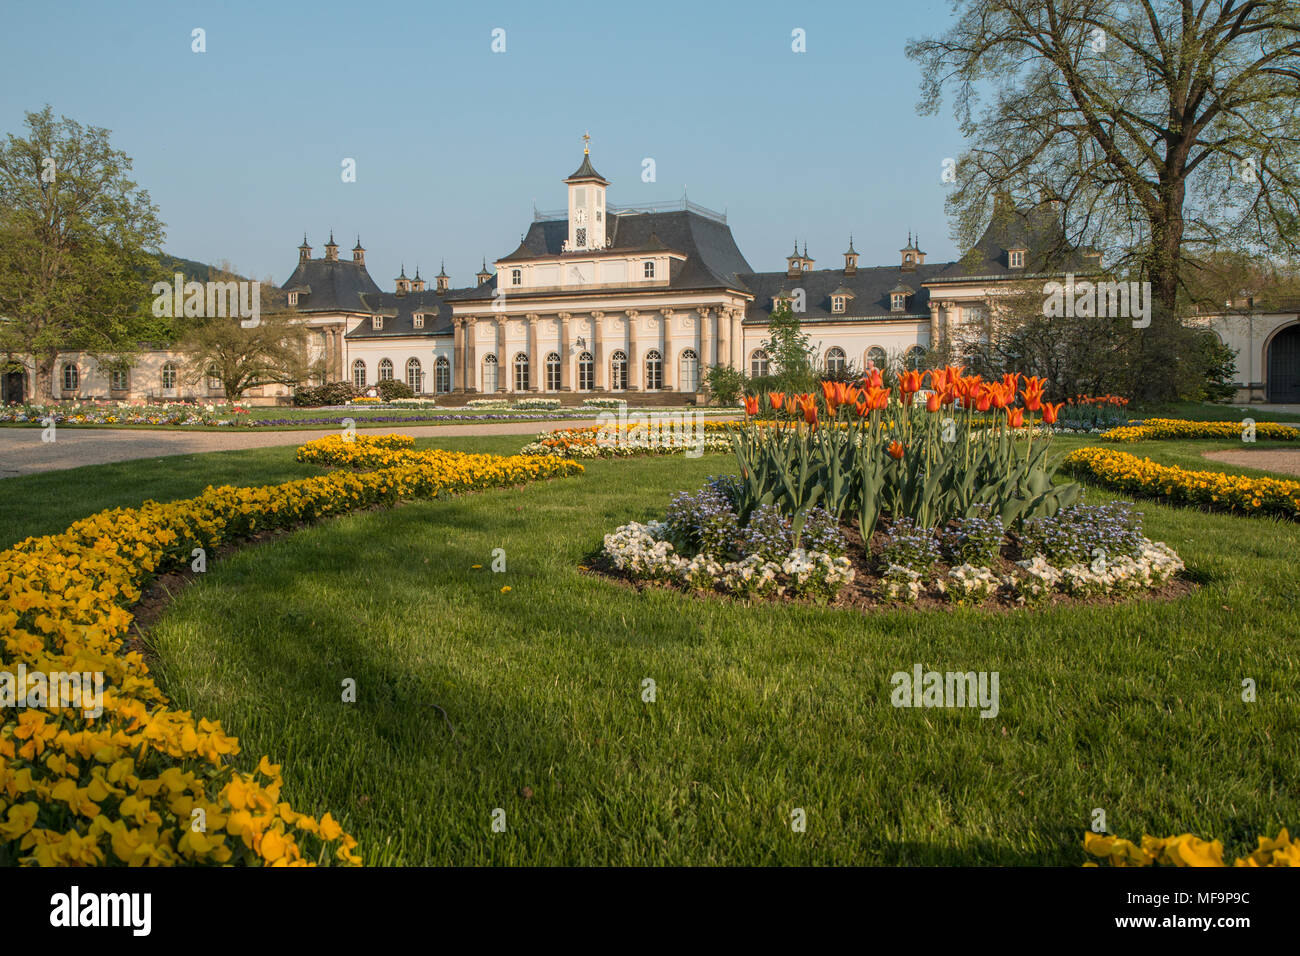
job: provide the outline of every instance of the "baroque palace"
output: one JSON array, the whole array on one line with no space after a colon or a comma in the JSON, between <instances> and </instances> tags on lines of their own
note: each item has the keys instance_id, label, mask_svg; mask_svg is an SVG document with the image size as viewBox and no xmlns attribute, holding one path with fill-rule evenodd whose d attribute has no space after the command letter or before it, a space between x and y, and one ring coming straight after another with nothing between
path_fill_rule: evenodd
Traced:
<instances>
[{"instance_id":1,"label":"baroque palace","mask_svg":"<svg viewBox=\"0 0 1300 956\"><path fill-rule=\"evenodd\" d=\"M608 186L585 150L581 164L567 179L567 208L537 213L517 248L481 269L472 287L452 288L444 267L432 282L399 274L393 292L383 292L368 273L360 238L346 260L331 235L318 259L304 236L295 269L276 296L309 327L319 381L347 379L363 389L385 379L402 378L418 394L446 395L448 402L500 394L612 393L662 402L696 400L709 366L724 363L754 376L768 373L770 361L763 349L772 312L785 302L794 308L826 369L918 362L929 346L982 329L999 294L1018 284L1100 271L1100 256L1066 246L1059 214L1052 205L1003 210L961 262L931 263L912 236L890 265L861 266L852 242L833 267L817 269L813 258L795 245L782 272L754 272L737 245L724 215L686 201L631 207L607 203ZM1251 315L1248 323L1227 315L1198 317L1238 352L1239 400L1300 401L1300 315ZM144 352L129 371L100 370L90 355L69 353L55 367L57 397L137 400L220 399L220 385L209 379L194 388L180 373L186 356L171 351ZM252 403L286 402L290 389L268 385L245 396Z\"/></svg>"}]
</instances>

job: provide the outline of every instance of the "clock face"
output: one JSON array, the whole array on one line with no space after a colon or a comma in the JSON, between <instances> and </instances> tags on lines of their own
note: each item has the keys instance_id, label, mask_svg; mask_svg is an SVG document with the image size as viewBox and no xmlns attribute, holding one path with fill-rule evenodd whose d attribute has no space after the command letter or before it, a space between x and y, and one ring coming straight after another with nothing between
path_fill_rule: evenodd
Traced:
<instances>
[{"instance_id":1,"label":"clock face","mask_svg":"<svg viewBox=\"0 0 1300 956\"><path fill-rule=\"evenodd\" d=\"M586 221L586 212L582 208L575 211L575 222L578 224L584 224Z\"/></svg>"}]
</instances>

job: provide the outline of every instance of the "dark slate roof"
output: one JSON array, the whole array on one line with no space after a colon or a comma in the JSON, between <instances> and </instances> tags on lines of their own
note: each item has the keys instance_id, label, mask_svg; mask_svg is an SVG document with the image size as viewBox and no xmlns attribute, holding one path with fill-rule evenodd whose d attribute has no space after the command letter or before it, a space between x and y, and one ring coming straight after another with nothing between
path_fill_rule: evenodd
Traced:
<instances>
[{"instance_id":1,"label":"dark slate roof","mask_svg":"<svg viewBox=\"0 0 1300 956\"><path fill-rule=\"evenodd\" d=\"M352 331L347 334L348 339L374 339L390 337L452 335L452 310L445 300L455 293L466 290L453 290L442 297L433 289L399 295L393 292L366 293L361 296L362 312L384 315L383 328L376 331L369 319L363 321ZM426 314L424 327L418 330L414 325L414 316L418 311Z\"/></svg>"},{"instance_id":2,"label":"dark slate roof","mask_svg":"<svg viewBox=\"0 0 1300 956\"><path fill-rule=\"evenodd\" d=\"M1007 277L1086 271L1087 265L1082 254L1068 243L1060 215L1050 203L1034 207L1009 210L1005 206L996 211L991 222L973 248L962 260L952 263L941 278L944 282L976 277ZM1027 249L1024 269L1010 268L1008 252L1013 249Z\"/></svg>"},{"instance_id":3,"label":"dark slate roof","mask_svg":"<svg viewBox=\"0 0 1300 956\"><path fill-rule=\"evenodd\" d=\"M312 259L300 263L291 275L280 288L285 291L300 291L298 307L299 312L363 312L370 311L362 304L361 296L367 294L380 294L380 290L363 265L352 261Z\"/></svg>"},{"instance_id":4,"label":"dark slate roof","mask_svg":"<svg viewBox=\"0 0 1300 956\"><path fill-rule=\"evenodd\" d=\"M605 185L609 185L608 181L603 178L599 173L595 171L590 161L589 154L584 154L584 158L582 163L578 169L565 180L566 183L571 183L579 181L597 181Z\"/></svg>"},{"instance_id":5,"label":"dark slate roof","mask_svg":"<svg viewBox=\"0 0 1300 956\"><path fill-rule=\"evenodd\" d=\"M899 266L859 267L854 274L846 274L843 269L810 270L797 278L790 278L785 271L742 275L742 279L756 297L747 308L746 321L768 325L773 308L773 298L780 293L790 294L796 288L804 288L806 311L799 316L802 321L842 321L855 318L895 319L920 315L929 316L929 296L922 284L942 274L952 263L923 264L910 271L904 271ZM920 290L909 295L902 313L891 311L890 292L901 285ZM844 313L832 313L832 294L842 294L846 290L852 294Z\"/></svg>"},{"instance_id":6,"label":"dark slate roof","mask_svg":"<svg viewBox=\"0 0 1300 956\"><path fill-rule=\"evenodd\" d=\"M588 253L563 253L565 260L614 252L632 253L672 251L686 256L684 261L673 261L669 278L669 289L732 289L743 292L749 291L741 276L752 271L740 250L728 225L688 209L665 212L625 213L612 215L607 223L609 248ZM499 261L505 262L559 257L568 235L568 219L533 222L519 247ZM489 298L494 284L491 280L477 295L471 293L463 298Z\"/></svg>"}]
</instances>

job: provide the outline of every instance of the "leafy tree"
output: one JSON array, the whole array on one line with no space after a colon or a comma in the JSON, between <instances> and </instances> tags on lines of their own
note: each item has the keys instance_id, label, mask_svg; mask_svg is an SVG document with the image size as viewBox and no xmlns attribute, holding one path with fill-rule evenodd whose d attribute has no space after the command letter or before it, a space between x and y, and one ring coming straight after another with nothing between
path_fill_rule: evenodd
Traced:
<instances>
[{"instance_id":1,"label":"leafy tree","mask_svg":"<svg viewBox=\"0 0 1300 956\"><path fill-rule=\"evenodd\" d=\"M322 363L310 361L309 329L298 321L277 298L277 291L270 281L261 284L260 322L247 328L239 317L185 318L176 348L187 354L186 378L195 385L210 377L220 382L227 400L235 401L251 389L266 385L296 385L324 372ZM214 269L213 281L236 281L239 277L227 269Z\"/></svg>"},{"instance_id":2,"label":"leafy tree","mask_svg":"<svg viewBox=\"0 0 1300 956\"><path fill-rule=\"evenodd\" d=\"M742 372L724 364L715 364L709 370L706 377L706 386L712 401L722 406L732 406L737 405L744 390L745 378Z\"/></svg>"},{"instance_id":3,"label":"leafy tree","mask_svg":"<svg viewBox=\"0 0 1300 956\"><path fill-rule=\"evenodd\" d=\"M108 129L83 126L65 116L55 120L48 105L41 112L26 114L26 136L8 135L0 148L0 317L0 353L33 355L36 367L36 394L52 400L53 369L59 350L84 350L94 354L130 354L158 330L149 313L148 287L140 278L157 264L153 256L163 239L163 226L147 192L130 179L131 159L110 145Z\"/></svg>"},{"instance_id":4,"label":"leafy tree","mask_svg":"<svg viewBox=\"0 0 1300 956\"><path fill-rule=\"evenodd\" d=\"M798 392L811 391L816 381L813 362L814 350L807 335L803 333L800 319L791 309L788 302L782 302L779 308L772 313L769 322L769 337L761 346L768 356L774 371L785 390Z\"/></svg>"},{"instance_id":5,"label":"leafy tree","mask_svg":"<svg viewBox=\"0 0 1300 956\"><path fill-rule=\"evenodd\" d=\"M1195 333L1177 320L1186 302L1189 262L1215 248L1294 253L1300 242L1300 134L1294 95L1300 74L1300 2L1285 0L957 0L955 22L946 34L909 43L906 53L923 68L921 113L936 113L948 89L964 134L975 144L959 159L950 207L962 245L970 245L989 217L990 198L1010 192L1018 205L1038 198L1059 202L1071 244L1099 248L1114 266L1150 280L1154 300L1151 326L1138 334L1138 381L1146 398L1172 398L1186 358L1196 352ZM986 107L983 93L996 91Z\"/></svg>"}]
</instances>

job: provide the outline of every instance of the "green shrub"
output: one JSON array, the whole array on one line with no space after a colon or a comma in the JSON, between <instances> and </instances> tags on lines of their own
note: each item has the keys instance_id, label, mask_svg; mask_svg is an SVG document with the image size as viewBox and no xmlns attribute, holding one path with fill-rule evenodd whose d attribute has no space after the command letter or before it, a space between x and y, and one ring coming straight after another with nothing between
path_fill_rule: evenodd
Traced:
<instances>
[{"instance_id":1,"label":"green shrub","mask_svg":"<svg viewBox=\"0 0 1300 956\"><path fill-rule=\"evenodd\" d=\"M403 381L395 379L387 379L377 383L377 388L380 398L386 401L390 401L394 399L414 397L414 393L410 386Z\"/></svg>"}]
</instances>

